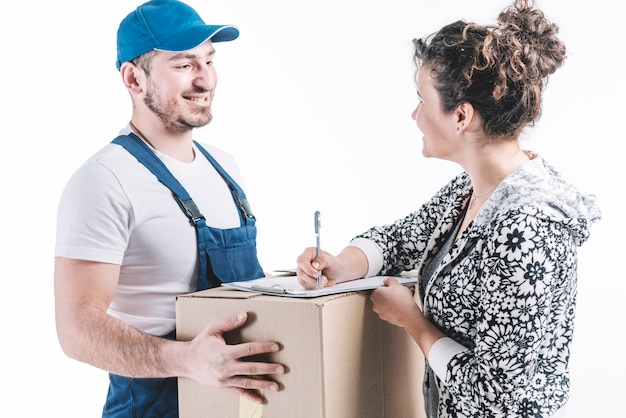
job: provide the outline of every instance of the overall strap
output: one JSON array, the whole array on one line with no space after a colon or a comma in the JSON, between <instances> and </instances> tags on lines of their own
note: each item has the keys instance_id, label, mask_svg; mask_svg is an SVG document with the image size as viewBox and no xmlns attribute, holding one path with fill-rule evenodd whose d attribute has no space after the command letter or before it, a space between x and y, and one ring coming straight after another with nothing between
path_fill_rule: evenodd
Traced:
<instances>
[{"instance_id":1,"label":"overall strap","mask_svg":"<svg viewBox=\"0 0 626 418\"><path fill-rule=\"evenodd\" d=\"M128 135L121 135L114 139L112 142L123 147L141 163L156 176L158 180L172 191L175 200L196 230L197 236L198 255L200 266L200 270L198 280L197 290L203 290L210 287L208 280L208 266L205 254L209 239L209 232L205 217L200 212L196 204L191 198L186 190L171 173L157 155L137 136L133 132Z\"/></svg>"},{"instance_id":2,"label":"overall strap","mask_svg":"<svg viewBox=\"0 0 626 418\"><path fill-rule=\"evenodd\" d=\"M176 201L179 205L184 213L189 219L191 224L197 228L200 223L206 225L205 219L191 198L186 190L170 172L158 156L138 137L131 132L129 135L121 135L114 139L112 142L122 146L157 177L159 181L169 188L172 192Z\"/></svg>"},{"instance_id":3,"label":"overall strap","mask_svg":"<svg viewBox=\"0 0 626 418\"><path fill-rule=\"evenodd\" d=\"M251 209L244 192L234 180L222 167L198 142L194 141L195 145L208 160L222 177L227 184L230 190L234 200L239 210L242 223L245 224L250 224L254 225L255 221L255 217Z\"/></svg>"}]
</instances>

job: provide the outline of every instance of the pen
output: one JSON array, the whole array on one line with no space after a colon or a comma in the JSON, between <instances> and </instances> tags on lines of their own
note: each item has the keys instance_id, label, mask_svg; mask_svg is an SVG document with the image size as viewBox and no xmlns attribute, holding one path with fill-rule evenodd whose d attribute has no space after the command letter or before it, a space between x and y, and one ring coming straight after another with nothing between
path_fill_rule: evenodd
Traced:
<instances>
[{"instance_id":1,"label":"pen","mask_svg":"<svg viewBox=\"0 0 626 418\"><path fill-rule=\"evenodd\" d=\"M320 246L320 231L321 227L320 212L315 210L314 219L316 239L316 257L319 257L321 249ZM318 273L317 282L317 289L321 288L321 283L322 271L321 269Z\"/></svg>"}]
</instances>

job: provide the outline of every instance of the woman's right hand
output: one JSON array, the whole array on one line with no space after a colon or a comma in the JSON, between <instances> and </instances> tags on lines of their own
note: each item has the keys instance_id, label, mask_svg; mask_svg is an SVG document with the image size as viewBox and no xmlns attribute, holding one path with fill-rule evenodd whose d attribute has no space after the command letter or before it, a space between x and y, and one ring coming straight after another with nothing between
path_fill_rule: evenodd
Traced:
<instances>
[{"instance_id":1,"label":"woman's right hand","mask_svg":"<svg viewBox=\"0 0 626 418\"><path fill-rule=\"evenodd\" d=\"M315 247L310 247L305 249L301 255L297 259L296 275L300 284L306 289L312 290L317 288L318 275L321 273L321 287L327 287L332 286L338 281L333 276L334 270L333 266L337 264L337 258L329 253L321 251L319 256L316 256L317 252Z\"/></svg>"}]
</instances>

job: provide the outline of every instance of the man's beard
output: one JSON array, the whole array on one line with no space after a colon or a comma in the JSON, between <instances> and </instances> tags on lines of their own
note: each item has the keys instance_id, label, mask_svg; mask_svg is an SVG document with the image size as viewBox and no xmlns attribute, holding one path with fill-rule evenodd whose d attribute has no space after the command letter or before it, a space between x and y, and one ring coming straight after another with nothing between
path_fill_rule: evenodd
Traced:
<instances>
[{"instance_id":1,"label":"man's beard","mask_svg":"<svg viewBox=\"0 0 626 418\"><path fill-rule=\"evenodd\" d=\"M149 85L144 102L149 109L153 111L162 122L164 127L168 132L175 133L182 133L191 130L195 128L204 126L210 123L212 119L211 107L204 107L186 117L176 113L177 102L173 100L167 103L159 102L154 98L159 96L153 87ZM193 93L206 93L206 89L196 88Z\"/></svg>"}]
</instances>

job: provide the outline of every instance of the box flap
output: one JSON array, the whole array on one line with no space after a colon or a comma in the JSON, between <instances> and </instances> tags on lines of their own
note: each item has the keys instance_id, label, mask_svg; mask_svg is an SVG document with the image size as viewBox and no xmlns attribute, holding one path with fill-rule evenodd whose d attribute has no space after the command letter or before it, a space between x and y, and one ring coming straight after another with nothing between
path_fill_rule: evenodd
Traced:
<instances>
[{"instance_id":1,"label":"box flap","mask_svg":"<svg viewBox=\"0 0 626 418\"><path fill-rule=\"evenodd\" d=\"M323 306L328 302L350 296L361 292L348 292L335 294L313 298L293 298L275 295L269 295L259 292L254 292L234 289L226 287L219 287L186 294L180 295L176 299L189 298L210 298L223 299L246 300L259 297L266 298L271 298L272 301L276 301L277 298L282 299L286 302L303 303L311 303L318 306Z\"/></svg>"},{"instance_id":2,"label":"box flap","mask_svg":"<svg viewBox=\"0 0 626 418\"><path fill-rule=\"evenodd\" d=\"M177 296L180 298L214 298L237 299L249 299L263 295L262 293L256 292L246 292L235 290L228 290L225 288L219 287L191 293Z\"/></svg>"}]
</instances>

